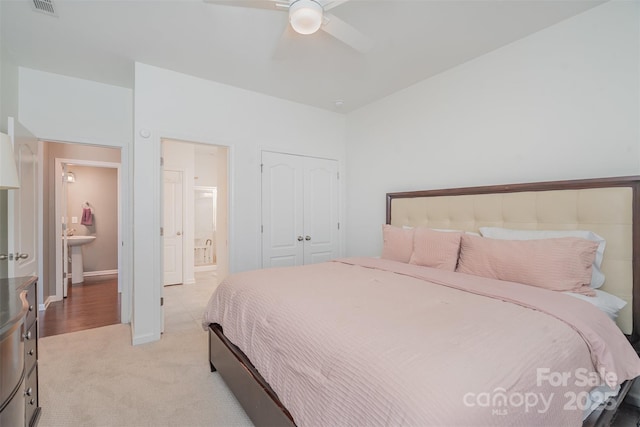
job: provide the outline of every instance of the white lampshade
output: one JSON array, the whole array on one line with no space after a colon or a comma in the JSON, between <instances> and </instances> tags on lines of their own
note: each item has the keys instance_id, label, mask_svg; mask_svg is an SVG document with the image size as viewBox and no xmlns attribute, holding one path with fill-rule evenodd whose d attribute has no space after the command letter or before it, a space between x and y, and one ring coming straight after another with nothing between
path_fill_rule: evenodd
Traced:
<instances>
[{"instance_id":1,"label":"white lampshade","mask_svg":"<svg viewBox=\"0 0 640 427\"><path fill-rule=\"evenodd\" d=\"M306 35L315 33L321 27L323 15L323 9L321 5L314 0L297 0L290 5L289 12L289 19L292 27L297 33Z\"/></svg>"},{"instance_id":2,"label":"white lampshade","mask_svg":"<svg viewBox=\"0 0 640 427\"><path fill-rule=\"evenodd\" d=\"M0 189L15 189L19 188L19 181L10 137L6 134L0 132Z\"/></svg>"}]
</instances>

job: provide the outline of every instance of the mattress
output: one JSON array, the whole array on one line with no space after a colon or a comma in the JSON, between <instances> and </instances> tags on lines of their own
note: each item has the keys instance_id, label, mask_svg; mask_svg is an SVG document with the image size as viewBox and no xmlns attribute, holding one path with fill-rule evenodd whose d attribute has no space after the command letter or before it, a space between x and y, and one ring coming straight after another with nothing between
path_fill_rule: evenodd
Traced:
<instances>
[{"instance_id":1,"label":"mattress","mask_svg":"<svg viewBox=\"0 0 640 427\"><path fill-rule=\"evenodd\" d=\"M580 425L588 402L580 397L604 383L613 388L640 374L640 360L612 320L590 304L560 293L523 285L377 259L348 259L302 267L280 268L235 274L223 282L212 296L204 315L203 324L218 323L224 328L225 336L247 355L300 426L331 425L550 425Z\"/></svg>"}]
</instances>

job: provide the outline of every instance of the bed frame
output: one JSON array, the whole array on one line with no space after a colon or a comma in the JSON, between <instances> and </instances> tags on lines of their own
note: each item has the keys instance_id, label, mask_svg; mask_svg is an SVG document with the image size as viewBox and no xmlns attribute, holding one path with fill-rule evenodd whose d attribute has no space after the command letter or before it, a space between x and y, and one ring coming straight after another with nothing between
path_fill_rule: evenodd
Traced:
<instances>
[{"instance_id":1,"label":"bed frame","mask_svg":"<svg viewBox=\"0 0 640 427\"><path fill-rule=\"evenodd\" d=\"M626 283L604 289L628 301L630 309L619 324L634 347L640 348L640 194L640 176L460 188L392 193L387 193L386 223L397 225L427 225L434 228L453 228L476 232L479 226L503 226L512 228L545 229L591 229L607 239L607 249L613 243L612 253L608 260L606 250L602 268L607 277L620 278ZM209 330L209 359L212 373L217 370L256 426L296 426L293 418L274 392L243 352L226 338L220 325L212 324ZM608 426L634 381L628 381L622 384L620 393L614 400L593 411L582 426ZM603 410L607 404L616 410ZM572 203L565 203L565 193ZM592 207L585 210L585 204Z\"/></svg>"}]
</instances>

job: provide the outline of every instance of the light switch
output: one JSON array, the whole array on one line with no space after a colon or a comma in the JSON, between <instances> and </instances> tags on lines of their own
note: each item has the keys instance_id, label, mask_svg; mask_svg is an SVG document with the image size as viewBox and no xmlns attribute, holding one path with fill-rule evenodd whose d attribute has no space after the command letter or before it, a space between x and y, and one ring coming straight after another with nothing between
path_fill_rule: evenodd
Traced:
<instances>
[{"instance_id":1,"label":"light switch","mask_svg":"<svg viewBox=\"0 0 640 427\"><path fill-rule=\"evenodd\" d=\"M78 217L74 216L71 219L72 224L74 224L78 223Z\"/></svg>"}]
</instances>

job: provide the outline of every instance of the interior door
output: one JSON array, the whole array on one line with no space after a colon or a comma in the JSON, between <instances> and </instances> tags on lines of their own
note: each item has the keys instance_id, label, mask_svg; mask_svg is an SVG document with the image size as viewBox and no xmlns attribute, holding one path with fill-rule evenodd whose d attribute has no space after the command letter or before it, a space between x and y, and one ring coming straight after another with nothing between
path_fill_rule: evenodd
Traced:
<instances>
[{"instance_id":1,"label":"interior door","mask_svg":"<svg viewBox=\"0 0 640 427\"><path fill-rule=\"evenodd\" d=\"M338 166L337 161L333 160L314 158L305 158L304 181L304 264L325 262L338 257Z\"/></svg>"},{"instance_id":2,"label":"interior door","mask_svg":"<svg viewBox=\"0 0 640 427\"><path fill-rule=\"evenodd\" d=\"M12 141L21 188L8 191L8 249L10 256L8 267L9 277L13 277L37 275L38 269L38 235L37 216L39 207L38 200L38 139L16 120L10 117L8 123L8 133Z\"/></svg>"},{"instance_id":3,"label":"interior door","mask_svg":"<svg viewBox=\"0 0 640 427\"><path fill-rule=\"evenodd\" d=\"M287 155L279 153L262 152L262 264L263 268L301 265L303 261L304 249L303 199L304 171L304 160L301 156Z\"/></svg>"},{"instance_id":4,"label":"interior door","mask_svg":"<svg viewBox=\"0 0 640 427\"><path fill-rule=\"evenodd\" d=\"M164 169L163 174L164 208L163 230L164 258L164 267L163 286L178 284L183 283L183 176L182 171Z\"/></svg>"}]
</instances>

